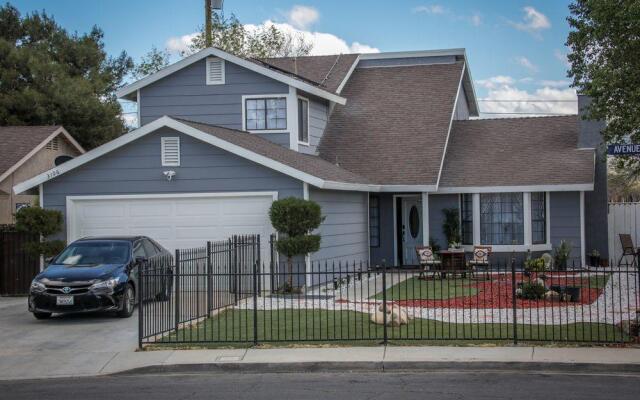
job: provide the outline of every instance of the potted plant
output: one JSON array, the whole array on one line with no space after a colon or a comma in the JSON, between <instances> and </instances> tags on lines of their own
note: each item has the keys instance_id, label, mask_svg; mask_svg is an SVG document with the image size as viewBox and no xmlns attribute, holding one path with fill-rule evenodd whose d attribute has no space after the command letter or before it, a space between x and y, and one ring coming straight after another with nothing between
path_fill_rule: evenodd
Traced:
<instances>
[{"instance_id":1,"label":"potted plant","mask_svg":"<svg viewBox=\"0 0 640 400\"><path fill-rule=\"evenodd\" d=\"M445 216L443 227L443 232L446 238L450 250L451 249L456 249L460 247L460 231L459 212L457 208L442 209Z\"/></svg>"},{"instance_id":2,"label":"potted plant","mask_svg":"<svg viewBox=\"0 0 640 400\"><path fill-rule=\"evenodd\" d=\"M589 256L590 264L592 266L596 267L600 266L600 260L601 260L599 251L595 249L593 249Z\"/></svg>"},{"instance_id":3,"label":"potted plant","mask_svg":"<svg viewBox=\"0 0 640 400\"><path fill-rule=\"evenodd\" d=\"M571 252L571 245L563 239L558 246L554 250L554 259L557 270L563 271L567 269L567 262L570 256Z\"/></svg>"}]
</instances>

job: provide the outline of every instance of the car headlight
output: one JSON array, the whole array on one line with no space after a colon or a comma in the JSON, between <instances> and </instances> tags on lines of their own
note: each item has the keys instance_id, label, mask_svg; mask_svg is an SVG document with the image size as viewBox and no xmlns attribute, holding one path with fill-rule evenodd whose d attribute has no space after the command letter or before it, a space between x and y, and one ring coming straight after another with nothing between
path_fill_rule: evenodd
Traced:
<instances>
[{"instance_id":1,"label":"car headlight","mask_svg":"<svg viewBox=\"0 0 640 400\"><path fill-rule=\"evenodd\" d=\"M119 278L113 278L106 280L95 283L94 284L90 286L89 290L112 290L116 287L119 282Z\"/></svg>"},{"instance_id":2,"label":"car headlight","mask_svg":"<svg viewBox=\"0 0 640 400\"><path fill-rule=\"evenodd\" d=\"M34 280L31 284L30 289L31 292L36 292L38 293L43 292L46 290L46 286L42 283L38 281Z\"/></svg>"}]
</instances>

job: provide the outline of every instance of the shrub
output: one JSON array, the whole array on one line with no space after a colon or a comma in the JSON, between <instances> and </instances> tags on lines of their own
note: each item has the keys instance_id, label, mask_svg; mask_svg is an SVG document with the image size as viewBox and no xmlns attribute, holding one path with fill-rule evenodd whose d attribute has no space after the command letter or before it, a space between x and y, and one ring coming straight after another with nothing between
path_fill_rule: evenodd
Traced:
<instances>
[{"instance_id":1,"label":"shrub","mask_svg":"<svg viewBox=\"0 0 640 400\"><path fill-rule=\"evenodd\" d=\"M546 264L544 258L540 257L542 258L537 258L525 260L525 270L529 272L542 272L546 271Z\"/></svg>"},{"instance_id":2,"label":"shrub","mask_svg":"<svg viewBox=\"0 0 640 400\"><path fill-rule=\"evenodd\" d=\"M280 236L276 244L277 251L287 257L287 263L289 276L288 281L288 287L293 288L292 276L293 266L292 258L297 255L305 255L319 250L321 239L319 235L310 234L313 230L317 229L324 219L321 214L321 207L316 203L312 201L295 198L285 198L285 199L274 201L270 209L269 214L272 226L277 230Z\"/></svg>"},{"instance_id":3,"label":"shrub","mask_svg":"<svg viewBox=\"0 0 640 400\"><path fill-rule=\"evenodd\" d=\"M43 239L25 244L25 250L34 255L47 257L57 255L65 246L65 242L60 240L47 240L48 237L60 232L63 226L63 217L61 211L45 209L38 206L20 208L15 214L16 222L16 229L28 233Z\"/></svg>"},{"instance_id":4,"label":"shrub","mask_svg":"<svg viewBox=\"0 0 640 400\"><path fill-rule=\"evenodd\" d=\"M542 299L547 290L546 290L545 286L539 283L535 282L525 282L521 288L519 297L532 300Z\"/></svg>"},{"instance_id":5,"label":"shrub","mask_svg":"<svg viewBox=\"0 0 640 400\"><path fill-rule=\"evenodd\" d=\"M570 256L572 250L571 248L571 244L563 240L562 240L558 246L554 250L554 260L555 264L559 270L566 270L568 260Z\"/></svg>"}]
</instances>

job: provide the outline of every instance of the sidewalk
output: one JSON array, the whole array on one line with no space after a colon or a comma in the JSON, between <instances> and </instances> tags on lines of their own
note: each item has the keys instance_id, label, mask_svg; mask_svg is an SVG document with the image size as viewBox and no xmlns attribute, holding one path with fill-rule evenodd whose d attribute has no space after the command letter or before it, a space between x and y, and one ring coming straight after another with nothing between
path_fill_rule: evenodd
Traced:
<instances>
[{"instance_id":1,"label":"sidewalk","mask_svg":"<svg viewBox=\"0 0 640 400\"><path fill-rule=\"evenodd\" d=\"M272 372L301 372L363 370L369 371L436 370L521 369L547 371L627 373L640 373L640 348L576 348L530 347L381 347L243 349L179 350L132 352L91 352L72 354L68 352L47 352L0 355L0 380L92 376L128 372L150 373L167 372L194 372L201 371L220 372L231 371Z\"/></svg>"}]
</instances>

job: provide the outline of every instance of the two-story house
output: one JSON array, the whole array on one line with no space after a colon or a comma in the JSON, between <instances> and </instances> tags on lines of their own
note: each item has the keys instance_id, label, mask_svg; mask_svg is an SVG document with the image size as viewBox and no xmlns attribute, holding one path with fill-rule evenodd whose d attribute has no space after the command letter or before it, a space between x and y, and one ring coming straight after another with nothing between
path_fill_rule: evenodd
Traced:
<instances>
[{"instance_id":1,"label":"two-story house","mask_svg":"<svg viewBox=\"0 0 640 400\"><path fill-rule=\"evenodd\" d=\"M474 245L491 245L494 252L548 252L563 239L573 246L572 258L584 262L586 252L596 248L606 257L606 170L600 156L600 123L584 121L578 116L478 120L478 106L466 54L463 49L255 60L238 57L210 47L119 90L118 97L137 101L141 127L58 167L15 186L16 194L40 185L44 207L60 210L66 215L66 239L70 241L87 235L146 234L170 249L194 246L240 233L272 234L267 211L273 200L291 196L318 201L326 218L321 226L322 248L310 256L312 261L369 261L373 264L404 265L416 263L415 247L433 242L447 247L443 231L444 208L459 210L462 244L470 249Z\"/></svg>"}]
</instances>

